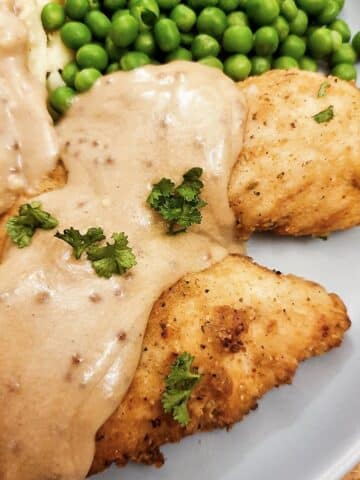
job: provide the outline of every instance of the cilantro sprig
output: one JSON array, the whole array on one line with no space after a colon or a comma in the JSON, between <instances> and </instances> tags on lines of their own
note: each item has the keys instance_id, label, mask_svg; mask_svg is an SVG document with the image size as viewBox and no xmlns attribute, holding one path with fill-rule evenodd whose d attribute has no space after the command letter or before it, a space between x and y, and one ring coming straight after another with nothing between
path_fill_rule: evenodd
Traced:
<instances>
[{"instance_id":1,"label":"cilantro sprig","mask_svg":"<svg viewBox=\"0 0 360 480\"><path fill-rule=\"evenodd\" d=\"M190 420L187 404L193 390L200 380L201 376L196 370L191 368L194 358L189 353L185 352L179 355L171 367L170 373L165 380L166 389L162 396L162 403L165 413L171 413L174 419L182 426L187 426Z\"/></svg>"},{"instance_id":2,"label":"cilantro sprig","mask_svg":"<svg viewBox=\"0 0 360 480\"><path fill-rule=\"evenodd\" d=\"M200 168L195 167L191 169L183 175L183 181L180 185L176 186L172 180L163 177L158 183L153 185L153 189L147 199L148 205L161 215L167 224L167 233L172 235L187 231L190 226L194 224L200 224L202 220L200 209L208 204L199 197L203 187L203 182L199 179L204 171Z\"/></svg>"},{"instance_id":3,"label":"cilantro sprig","mask_svg":"<svg viewBox=\"0 0 360 480\"><path fill-rule=\"evenodd\" d=\"M106 238L104 234L103 229L99 227L95 227L89 228L85 234L81 234L80 231L75 229L72 227L69 229L65 229L63 233L57 232L55 235L55 237L64 241L73 247L73 254L76 259L80 259L83 253L91 246L105 239Z\"/></svg>"},{"instance_id":4,"label":"cilantro sprig","mask_svg":"<svg viewBox=\"0 0 360 480\"><path fill-rule=\"evenodd\" d=\"M136 258L131 248L128 243L128 239L125 233L113 233L112 238L115 241L111 244L99 245L106 238L101 227L90 227L84 235L78 230L71 227L66 229L62 233L58 231L55 235L55 237L69 244L73 249L73 254L76 259L80 259L86 251L87 257L96 273L102 277L109 278L114 274L123 275L131 268L136 265ZM36 201L20 206L18 215L12 217L7 221L6 228L8 234L12 241L20 248L27 247L30 243L34 234L37 229L51 230L58 226L58 220L49 213L43 210L40 202Z\"/></svg>"},{"instance_id":5,"label":"cilantro sprig","mask_svg":"<svg viewBox=\"0 0 360 480\"><path fill-rule=\"evenodd\" d=\"M49 213L43 210L40 202L34 200L34 202L21 205L19 209L18 215L12 217L7 221L6 228L8 234L11 240L20 248L24 248L30 245L33 237L37 229L50 230L54 228L58 225L58 221Z\"/></svg>"},{"instance_id":6,"label":"cilantro sprig","mask_svg":"<svg viewBox=\"0 0 360 480\"><path fill-rule=\"evenodd\" d=\"M91 263L93 268L99 277L109 278L114 274L123 275L137 263L136 258L131 248L128 244L128 237L122 232L120 233L115 233L111 236L114 241L112 244L108 243L104 246L90 246L87 250L87 256Z\"/></svg>"},{"instance_id":7,"label":"cilantro sprig","mask_svg":"<svg viewBox=\"0 0 360 480\"><path fill-rule=\"evenodd\" d=\"M72 227L61 232L56 232L55 237L68 243L73 249L73 254L76 259L80 259L86 251L87 257L98 276L106 278L110 278L114 274L123 275L131 268L136 265L136 258L131 248L128 243L128 238L123 232L119 233L113 233L112 238L115 241L111 244L106 242L106 245L99 245L100 242L106 238L102 228L98 227L89 228L85 234L81 234L80 231Z\"/></svg>"}]
</instances>

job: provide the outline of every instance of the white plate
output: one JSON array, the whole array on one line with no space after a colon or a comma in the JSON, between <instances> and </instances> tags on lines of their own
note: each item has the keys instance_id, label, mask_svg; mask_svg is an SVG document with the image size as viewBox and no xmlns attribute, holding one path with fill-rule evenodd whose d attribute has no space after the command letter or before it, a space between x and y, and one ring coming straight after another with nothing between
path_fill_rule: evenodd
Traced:
<instances>
[{"instance_id":1,"label":"white plate","mask_svg":"<svg viewBox=\"0 0 360 480\"><path fill-rule=\"evenodd\" d=\"M94 480L259 480L338 480L360 460L360 228L331 236L328 241L283 239L266 236L259 236L249 242L248 252L259 263L317 281L341 296L347 305L353 325L342 347L322 357L310 360L300 367L293 384L270 392L259 403L259 409L233 428L230 432L218 431L189 438L176 445L164 446L163 451L166 457L166 465L159 470L149 467L130 465L124 469L113 468L104 474L97 476ZM347 0L343 16L351 25L354 32L360 30L360 0Z\"/></svg>"}]
</instances>

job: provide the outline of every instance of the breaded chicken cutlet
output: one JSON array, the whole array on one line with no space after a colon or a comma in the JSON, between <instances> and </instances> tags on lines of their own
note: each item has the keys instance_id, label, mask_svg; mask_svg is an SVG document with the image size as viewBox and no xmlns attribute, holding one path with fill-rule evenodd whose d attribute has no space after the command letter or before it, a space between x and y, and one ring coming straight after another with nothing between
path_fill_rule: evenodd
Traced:
<instances>
[{"instance_id":1,"label":"breaded chicken cutlet","mask_svg":"<svg viewBox=\"0 0 360 480\"><path fill-rule=\"evenodd\" d=\"M159 446L168 442L173 442L198 431L227 427L240 420L255 406L259 398L272 388L283 383L290 383L299 362L312 356L321 354L341 344L344 333L350 325L344 305L336 295L329 295L319 286L296 277L279 275L255 264L249 258L233 256L204 272L187 276L161 297L153 308L145 338L142 357L131 387L120 406L98 433L96 455L91 473L100 471L113 462L124 466L129 460L143 463L161 465L163 461ZM191 422L185 429L163 412L161 401L165 378L175 358L185 350L196 357L194 364L202 375L202 379L194 391L189 403ZM42 191L61 187L66 181L66 173L61 165L42 187ZM0 247L6 243L4 235L0 235ZM270 175L273 171L268 164ZM249 202L248 209L254 208ZM237 214L237 206L233 204Z\"/></svg>"},{"instance_id":2,"label":"breaded chicken cutlet","mask_svg":"<svg viewBox=\"0 0 360 480\"><path fill-rule=\"evenodd\" d=\"M275 70L258 77L253 77L239 84L248 101L249 115L246 125L244 147L234 170L230 186L230 201L238 219L239 233L245 240L255 231L271 231L283 235L325 235L333 231L352 227L360 224L360 91L352 84L333 77L325 77L321 74L295 70L285 71Z\"/></svg>"},{"instance_id":3,"label":"breaded chicken cutlet","mask_svg":"<svg viewBox=\"0 0 360 480\"><path fill-rule=\"evenodd\" d=\"M232 426L257 405L257 401L270 389L285 383L290 383L300 361L325 352L340 345L344 334L350 325L344 305L336 295L328 293L320 286L291 275L282 275L259 266L246 257L230 256L222 262L201 273L188 275L161 296L153 308L144 340L141 360L128 393L119 407L98 433L92 473L102 470L115 461L120 467L131 461L160 465L164 460L159 447L168 442L175 442L193 433ZM164 381L174 360L185 350L195 357L194 364L203 376L194 391L188 404L191 420L187 427L182 427L163 411L161 397L165 387Z\"/></svg>"}]
</instances>

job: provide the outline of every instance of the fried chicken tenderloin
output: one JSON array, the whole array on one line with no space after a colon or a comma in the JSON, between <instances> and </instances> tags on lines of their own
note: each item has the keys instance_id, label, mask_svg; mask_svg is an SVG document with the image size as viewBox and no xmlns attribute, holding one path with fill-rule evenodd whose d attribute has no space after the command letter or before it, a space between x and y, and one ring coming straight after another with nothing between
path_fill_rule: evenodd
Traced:
<instances>
[{"instance_id":1,"label":"fried chicken tenderloin","mask_svg":"<svg viewBox=\"0 0 360 480\"><path fill-rule=\"evenodd\" d=\"M295 70L285 71L275 70L258 77L253 77L238 85L248 99L249 111L245 134L245 144L233 173L230 188L230 201L238 219L239 232L242 238L248 238L253 232L270 230L280 235L325 235L336 230L346 229L360 224L360 93L354 84L331 77L325 77L321 74Z\"/></svg>"},{"instance_id":2,"label":"fried chicken tenderloin","mask_svg":"<svg viewBox=\"0 0 360 480\"><path fill-rule=\"evenodd\" d=\"M165 443L178 441L183 437L197 432L227 427L240 420L257 405L257 401L269 390L284 383L290 383L300 362L310 357L322 354L341 344L345 331L351 326L344 305L336 295L328 293L318 285L291 275L281 275L257 265L249 257L231 256L202 273L188 275L162 295L153 308L144 340L142 357L131 386L123 402L97 434L96 453L91 473L99 472L113 462L120 466L132 461L160 466L164 460L159 447ZM164 382L175 359L185 350L195 357L194 365L203 376L193 391L188 405L191 422L183 428L162 408L161 399L165 386Z\"/></svg>"}]
</instances>

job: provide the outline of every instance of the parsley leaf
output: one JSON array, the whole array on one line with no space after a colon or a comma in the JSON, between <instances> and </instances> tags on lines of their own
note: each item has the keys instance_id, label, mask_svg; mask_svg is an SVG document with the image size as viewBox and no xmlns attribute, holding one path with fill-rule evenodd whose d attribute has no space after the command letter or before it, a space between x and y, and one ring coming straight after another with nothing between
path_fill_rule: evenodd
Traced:
<instances>
[{"instance_id":1,"label":"parsley leaf","mask_svg":"<svg viewBox=\"0 0 360 480\"><path fill-rule=\"evenodd\" d=\"M82 255L90 246L103 240L106 238L103 232L103 228L96 228L94 227L87 230L86 234L82 235L79 230L77 230L72 227L69 229L65 229L63 233L57 232L54 236L64 241L73 247L73 254L76 259L80 259Z\"/></svg>"},{"instance_id":2,"label":"parsley leaf","mask_svg":"<svg viewBox=\"0 0 360 480\"><path fill-rule=\"evenodd\" d=\"M187 407L187 403L194 388L200 380L201 376L197 371L191 371L191 366L194 359L189 353L184 352L176 359L172 366L169 374L165 380L166 389L162 396L162 403L165 413L171 413L174 419L183 426L185 426L190 422L189 413Z\"/></svg>"},{"instance_id":3,"label":"parsley leaf","mask_svg":"<svg viewBox=\"0 0 360 480\"><path fill-rule=\"evenodd\" d=\"M316 122L320 124L322 123L326 123L332 120L334 116L334 107L331 105L326 109L313 116L313 118Z\"/></svg>"},{"instance_id":4,"label":"parsley leaf","mask_svg":"<svg viewBox=\"0 0 360 480\"><path fill-rule=\"evenodd\" d=\"M327 95L327 91L329 87L330 89L330 84L327 82L323 82L320 86L318 93L318 98L324 97Z\"/></svg>"},{"instance_id":5,"label":"parsley leaf","mask_svg":"<svg viewBox=\"0 0 360 480\"><path fill-rule=\"evenodd\" d=\"M123 233L115 233L111 236L114 241L113 245L107 242L106 246L90 246L87 250L87 256L90 261L95 272L101 277L109 278L114 274L122 275L128 271L131 268L136 265L136 259L131 248L128 245L128 237Z\"/></svg>"},{"instance_id":6,"label":"parsley leaf","mask_svg":"<svg viewBox=\"0 0 360 480\"><path fill-rule=\"evenodd\" d=\"M156 211L160 214L167 223L167 233L174 234L185 232L187 228L194 224L200 224L202 220L200 209L208 204L200 198L200 196L203 184L200 178L203 172L201 168L196 167L191 169L183 175L183 181L178 187L169 179L164 178L157 183L153 185L153 189L147 199L147 203Z\"/></svg>"},{"instance_id":7,"label":"parsley leaf","mask_svg":"<svg viewBox=\"0 0 360 480\"><path fill-rule=\"evenodd\" d=\"M37 228L48 230L55 228L58 224L58 221L47 212L41 209L41 202L35 201L31 203L25 204L20 206L18 215L12 217L7 221L6 228L8 234L11 239L19 248L23 248L29 246L33 236Z\"/></svg>"}]
</instances>

